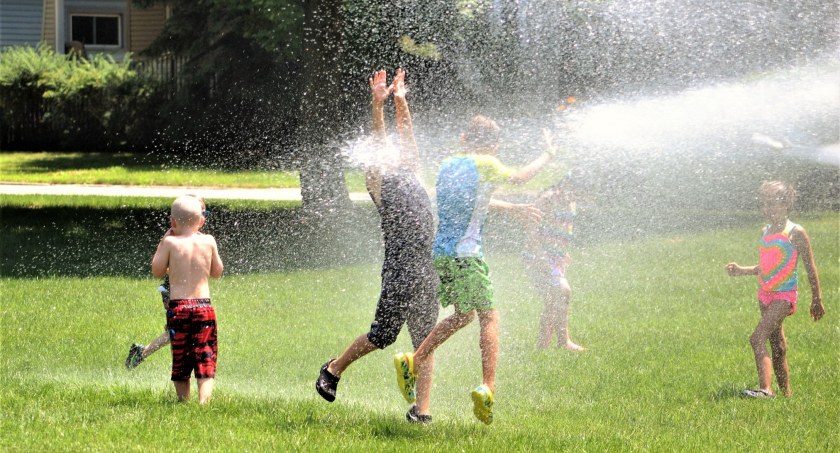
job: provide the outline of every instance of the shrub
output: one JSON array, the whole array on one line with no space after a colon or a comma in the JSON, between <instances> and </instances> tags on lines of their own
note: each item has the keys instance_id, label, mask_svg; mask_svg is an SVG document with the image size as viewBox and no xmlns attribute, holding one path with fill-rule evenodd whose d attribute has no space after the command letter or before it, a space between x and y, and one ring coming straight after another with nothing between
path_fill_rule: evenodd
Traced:
<instances>
[{"instance_id":1,"label":"shrub","mask_svg":"<svg viewBox=\"0 0 840 453\"><path fill-rule=\"evenodd\" d=\"M37 47L12 47L0 52L0 113L4 127L0 137L3 146L24 149L76 149L103 150L132 148L141 142L149 129L150 110L158 100L157 82L133 69L130 55L118 63L111 55L98 54L86 60L73 55L58 54L46 45L42 44Z\"/></svg>"}]
</instances>

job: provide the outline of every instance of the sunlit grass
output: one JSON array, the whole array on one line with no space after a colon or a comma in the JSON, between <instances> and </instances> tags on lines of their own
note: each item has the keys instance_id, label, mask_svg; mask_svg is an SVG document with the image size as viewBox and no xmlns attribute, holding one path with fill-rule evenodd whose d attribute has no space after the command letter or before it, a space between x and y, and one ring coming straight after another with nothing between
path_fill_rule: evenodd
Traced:
<instances>
[{"instance_id":1,"label":"sunlit grass","mask_svg":"<svg viewBox=\"0 0 840 453\"><path fill-rule=\"evenodd\" d=\"M299 187L299 177L296 171L255 170L227 171L195 167L180 163L167 162L146 154L122 153L55 153L5 152L0 154L0 181L22 183L85 184L113 184L136 185L235 187L252 188L280 188Z\"/></svg>"},{"instance_id":2,"label":"sunlit grass","mask_svg":"<svg viewBox=\"0 0 840 453\"><path fill-rule=\"evenodd\" d=\"M115 276L79 277L0 278L2 333L0 355L0 449L7 451L81 450L162 450L194 448L198 438L211 450L491 451L630 450L679 451L837 451L840 441L834 427L840 422L837 309L840 298L840 227L835 214L804 222L812 238L828 315L816 324L806 316L810 290L803 280L798 313L786 320L793 398L754 402L736 397L738 391L756 383L755 369L747 339L758 318L754 279L726 277L722 265L732 260L750 264L756 260L757 228L717 230L698 234L677 234L576 249L569 277L575 291L570 328L574 339L588 348L583 354L533 349L541 304L527 284L517 255L498 251L489 254L502 321L495 424L487 428L472 418L468 391L481 380L476 325L467 327L438 350L433 400L434 424L424 428L404 423L405 405L395 387L389 356L410 346L404 333L395 345L354 364L340 381L338 401L329 405L316 395L312 386L320 365L370 326L378 292L379 270L376 256L358 265L284 272L232 274L213 284L213 298L219 317L220 341L219 375L215 401L206 409L194 403L177 404L168 379L169 358L167 348L128 373L122 363L130 343L151 341L162 329L163 315L154 279ZM3 260L23 260L24 256L4 256Z\"/></svg>"},{"instance_id":3,"label":"sunlit grass","mask_svg":"<svg viewBox=\"0 0 840 453\"><path fill-rule=\"evenodd\" d=\"M145 209L168 210L173 202L173 198L117 196L53 195L12 195L0 194L0 207L10 207L35 209L48 208L74 208L85 207L99 209L137 208ZM213 208L223 208L231 210L266 210L282 208L296 208L302 206L300 201L241 200L240 200L226 199L222 200L208 200L208 206L211 210L211 216Z\"/></svg>"},{"instance_id":4,"label":"sunlit grass","mask_svg":"<svg viewBox=\"0 0 840 453\"><path fill-rule=\"evenodd\" d=\"M300 179L297 171L264 169L246 170L235 170L208 169L184 163L167 162L156 156L138 153L46 152L0 152L0 182L50 184L113 184L120 185L261 188L300 188ZM551 185L560 180L565 173L565 166L561 163L552 163L532 181L523 186L502 187L502 192L534 191ZM344 170L348 190L352 192L366 192L364 172L356 168L349 168ZM434 187L437 170L433 165L424 168L421 177L427 187Z\"/></svg>"}]
</instances>

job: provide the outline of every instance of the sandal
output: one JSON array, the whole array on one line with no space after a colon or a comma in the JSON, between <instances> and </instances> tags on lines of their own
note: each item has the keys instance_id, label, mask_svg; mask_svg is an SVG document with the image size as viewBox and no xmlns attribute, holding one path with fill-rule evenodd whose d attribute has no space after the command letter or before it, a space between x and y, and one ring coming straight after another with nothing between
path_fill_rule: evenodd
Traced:
<instances>
[{"instance_id":1,"label":"sandal","mask_svg":"<svg viewBox=\"0 0 840 453\"><path fill-rule=\"evenodd\" d=\"M776 395L768 391L761 389L756 389L752 390L750 389L746 389L741 392L741 396L759 399L771 399L776 397Z\"/></svg>"}]
</instances>

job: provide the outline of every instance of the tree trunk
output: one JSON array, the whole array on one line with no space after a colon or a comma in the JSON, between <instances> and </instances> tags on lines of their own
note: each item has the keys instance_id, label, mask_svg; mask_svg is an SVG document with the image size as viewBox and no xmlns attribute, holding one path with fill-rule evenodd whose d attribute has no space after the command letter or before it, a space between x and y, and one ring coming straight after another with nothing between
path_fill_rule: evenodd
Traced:
<instances>
[{"instance_id":1,"label":"tree trunk","mask_svg":"<svg viewBox=\"0 0 840 453\"><path fill-rule=\"evenodd\" d=\"M340 212L351 205L343 173L344 161L339 151L343 131L345 95L342 91L343 29L341 2L332 0L306 0L304 4L304 38L302 62L303 94L301 98L299 123L297 139L302 155L300 173L301 187L304 209L323 215Z\"/></svg>"}]
</instances>

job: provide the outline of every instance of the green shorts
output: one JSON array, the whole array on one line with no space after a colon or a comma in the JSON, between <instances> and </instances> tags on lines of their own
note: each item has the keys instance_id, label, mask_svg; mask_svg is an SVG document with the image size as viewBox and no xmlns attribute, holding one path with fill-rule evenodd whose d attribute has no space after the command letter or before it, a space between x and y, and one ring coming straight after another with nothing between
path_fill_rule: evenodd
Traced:
<instances>
[{"instance_id":1,"label":"green shorts","mask_svg":"<svg viewBox=\"0 0 840 453\"><path fill-rule=\"evenodd\" d=\"M489 275L489 268L482 258L475 257L459 258L445 256L435 258L434 264L440 278L439 295L441 306L446 307L454 304L460 312L465 313L475 309L485 311L495 308L494 293L492 284Z\"/></svg>"}]
</instances>

